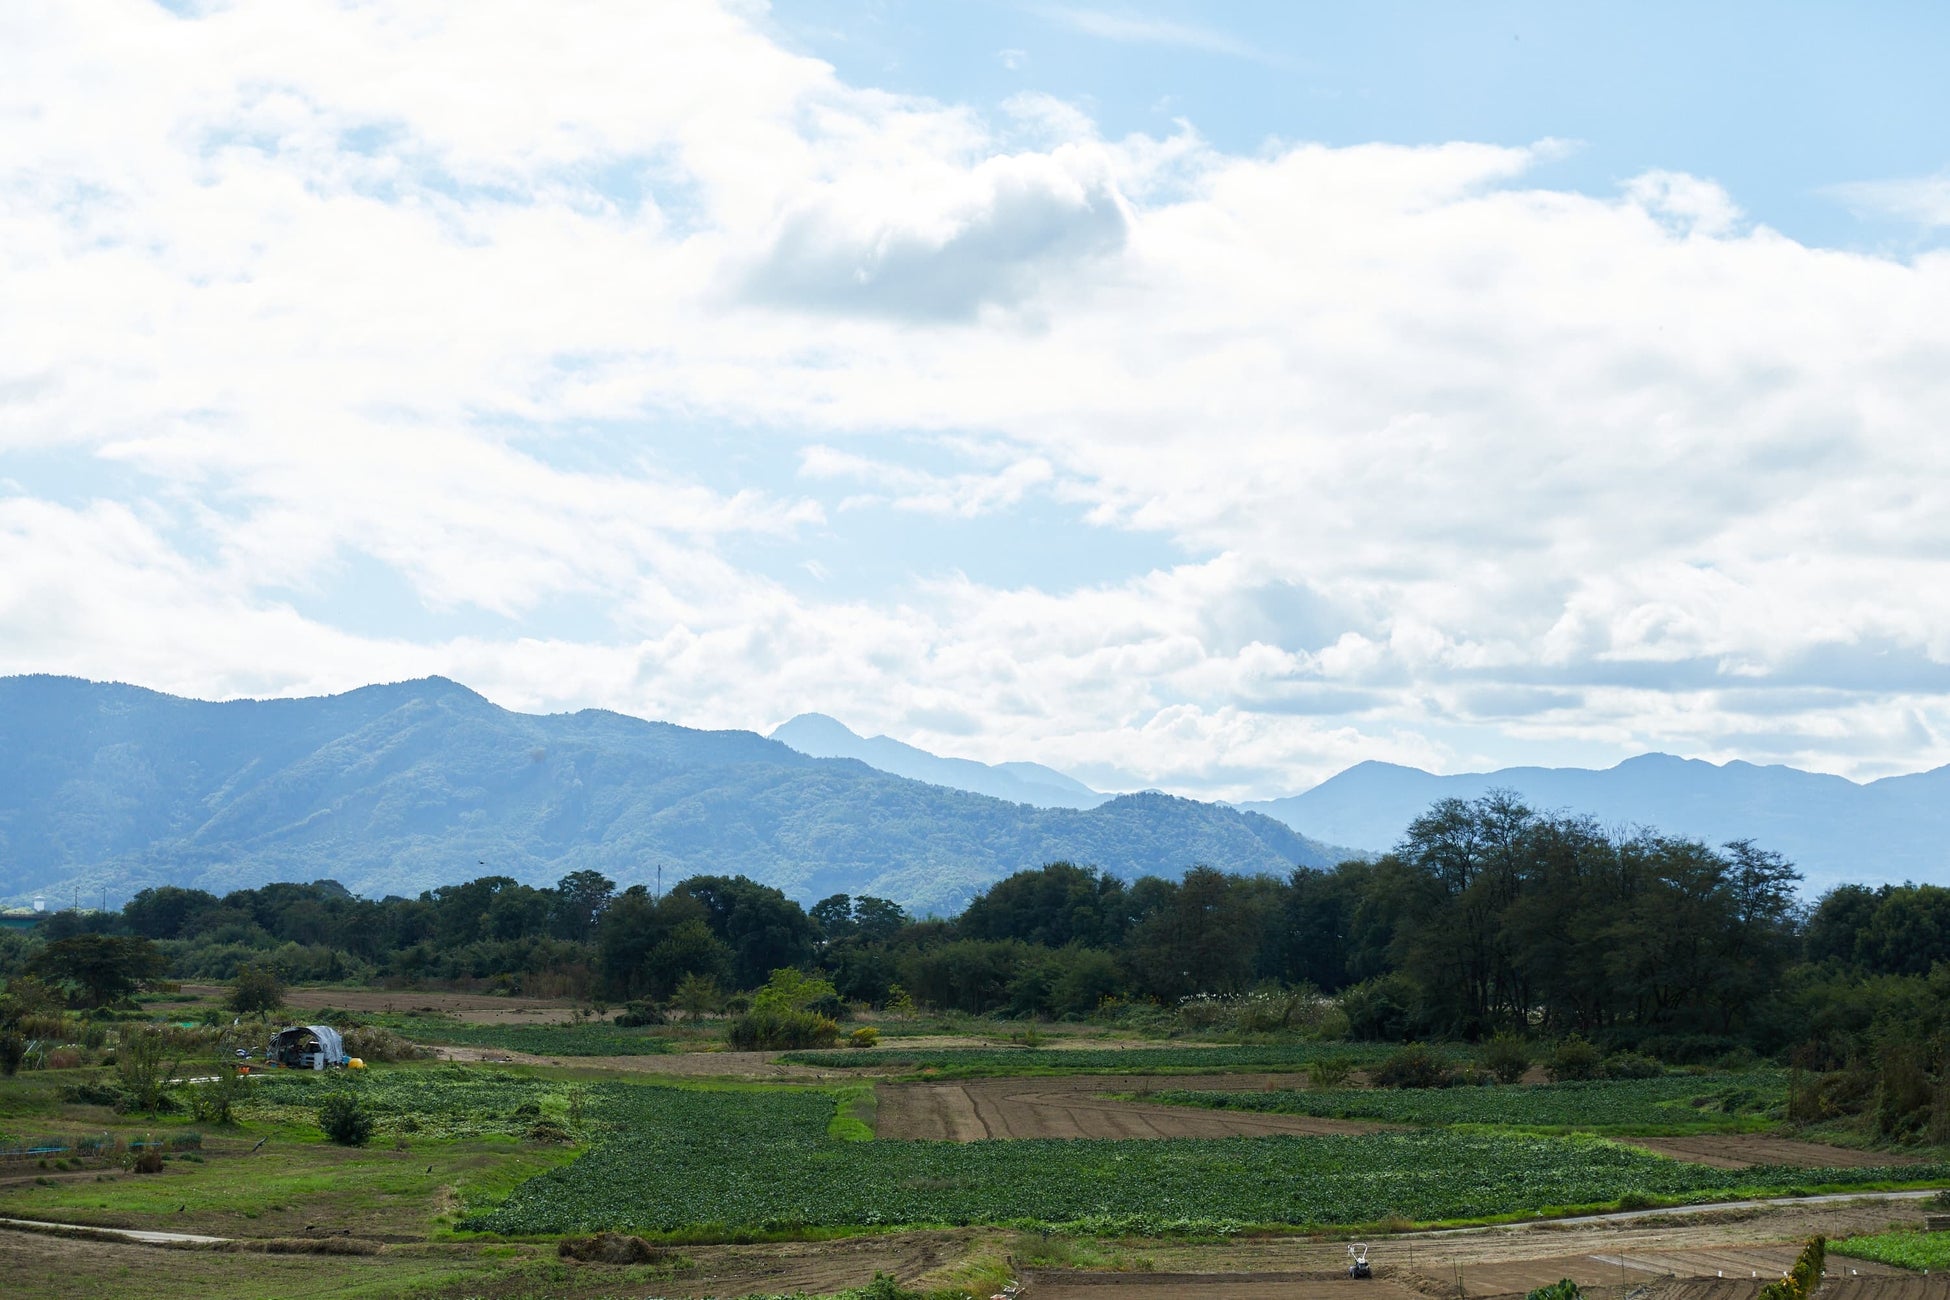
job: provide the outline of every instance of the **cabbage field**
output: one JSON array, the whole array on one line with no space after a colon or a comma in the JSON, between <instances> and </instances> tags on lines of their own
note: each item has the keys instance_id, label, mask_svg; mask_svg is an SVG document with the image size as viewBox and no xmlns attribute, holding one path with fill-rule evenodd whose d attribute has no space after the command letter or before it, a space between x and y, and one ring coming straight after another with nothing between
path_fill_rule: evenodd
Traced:
<instances>
[{"instance_id":1,"label":"cabbage field","mask_svg":"<svg viewBox=\"0 0 1950 1300\"><path fill-rule=\"evenodd\" d=\"M1675 1075L1647 1079L1560 1083L1534 1086L1465 1087L1444 1089L1337 1089L1252 1092L1170 1091L1149 1095L1147 1100L1197 1107L1372 1120L1419 1126L1482 1125L1650 1136L1715 1131L1735 1131L1762 1125L1761 1113L1786 1101L1786 1073L1771 1069L1731 1075Z\"/></svg>"},{"instance_id":2,"label":"cabbage field","mask_svg":"<svg viewBox=\"0 0 1950 1300\"><path fill-rule=\"evenodd\" d=\"M700 1091L649 1085L610 1084L597 1090L596 1115L610 1130L578 1161L523 1183L500 1207L461 1226L505 1234L548 1234L615 1229L649 1232L925 1224L1006 1224L1118 1233L1225 1233L1252 1225L1354 1225L1399 1215L1418 1221L1489 1218L1549 1208L1610 1206L1625 1197L1694 1200L1828 1186L1838 1188L1946 1177L1949 1166L1832 1170L1769 1168L1728 1171L1658 1158L1598 1139L1514 1136L1433 1131L1352 1136L1120 1141L846 1142L826 1135L836 1097L820 1090Z\"/></svg>"}]
</instances>

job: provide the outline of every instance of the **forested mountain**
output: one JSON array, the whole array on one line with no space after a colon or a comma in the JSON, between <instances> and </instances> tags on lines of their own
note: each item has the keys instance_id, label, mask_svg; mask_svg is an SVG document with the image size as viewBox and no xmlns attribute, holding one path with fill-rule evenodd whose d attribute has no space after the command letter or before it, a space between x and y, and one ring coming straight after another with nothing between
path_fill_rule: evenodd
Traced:
<instances>
[{"instance_id":1,"label":"forested mountain","mask_svg":"<svg viewBox=\"0 0 1950 1300\"><path fill-rule=\"evenodd\" d=\"M542 717L509 712L454 682L433 678L318 698L205 703L122 686L38 676L0 679L0 895L18 902L44 890L57 905L72 895L116 903L147 885L178 884L220 892L273 880L336 879L360 895L406 894L490 872L538 884L592 868L622 883L705 874L742 874L807 901L842 891L890 898L916 911L954 911L987 882L1059 858L1097 864L1119 877L1179 873L1196 862L1245 873L1327 864L1339 855L1269 818L1154 793L1120 797L1092 810L1040 809L895 777L848 759L817 759L747 731L706 732L594 710Z\"/></svg>"},{"instance_id":2,"label":"forested mountain","mask_svg":"<svg viewBox=\"0 0 1950 1300\"><path fill-rule=\"evenodd\" d=\"M810 756L853 758L879 770L908 778L1041 807L1093 808L1114 797L1096 791L1064 773L1038 763L1019 761L990 765L971 760L940 756L885 736L862 737L832 717L816 713L800 715L774 729L770 737Z\"/></svg>"},{"instance_id":3,"label":"forested mountain","mask_svg":"<svg viewBox=\"0 0 1950 1300\"><path fill-rule=\"evenodd\" d=\"M1335 843L1382 851L1398 844L1412 820L1440 798L1476 799L1495 789L1512 790L1533 807L1546 810L1574 809L1608 826L1655 826L1668 833L1716 843L1749 838L1787 856L1805 876L1804 896L1812 897L1837 884L1900 881L1950 883L1950 767L1858 784L1837 776L1735 761L1722 765L1648 753L1603 770L1518 767L1484 773L1443 776L1375 761L1358 764L1301 795L1239 806L1267 814Z\"/></svg>"}]
</instances>

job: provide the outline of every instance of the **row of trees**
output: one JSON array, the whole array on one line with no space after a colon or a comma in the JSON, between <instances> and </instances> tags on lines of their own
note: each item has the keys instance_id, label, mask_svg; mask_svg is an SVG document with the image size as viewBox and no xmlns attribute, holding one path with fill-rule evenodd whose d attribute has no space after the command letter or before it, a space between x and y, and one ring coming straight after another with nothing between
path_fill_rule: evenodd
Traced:
<instances>
[{"instance_id":1,"label":"row of trees","mask_svg":"<svg viewBox=\"0 0 1950 1300\"><path fill-rule=\"evenodd\" d=\"M694 876L661 896L581 870L544 889L489 875L406 899L360 900L332 882L276 884L221 896L172 886L143 891L116 916L51 918L38 950L12 959L87 1004L111 1000L154 975L227 979L252 966L277 966L287 978L453 980L622 1001L669 1001L680 987L758 988L781 968L820 972L845 999L883 1003L899 991L923 1004L975 1013L1068 1016L1275 985L1334 993L1348 1032L1369 1038L1484 1037L1506 1030L1578 1035L1682 1058L1744 1044L1774 1051L1815 1031L1846 1037L1898 1016L1950 1009L1950 890L1932 886L1842 887L1805 910L1796 901L1797 872L1778 856L1743 840L1718 847L1656 834L1609 835L1587 818L1540 815L1509 794L1441 802L1415 821L1392 854L1273 878L1196 867L1174 882L1054 862L999 881L952 920L911 918L886 899L834 895L809 908L744 877Z\"/></svg>"}]
</instances>

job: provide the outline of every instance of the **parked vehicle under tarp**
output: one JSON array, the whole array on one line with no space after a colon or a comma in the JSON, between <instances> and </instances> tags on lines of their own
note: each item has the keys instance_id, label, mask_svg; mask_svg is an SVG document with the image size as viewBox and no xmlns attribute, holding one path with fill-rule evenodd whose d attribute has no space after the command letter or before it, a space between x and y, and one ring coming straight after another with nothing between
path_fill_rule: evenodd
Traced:
<instances>
[{"instance_id":1,"label":"parked vehicle under tarp","mask_svg":"<svg viewBox=\"0 0 1950 1300\"><path fill-rule=\"evenodd\" d=\"M287 1068L322 1070L331 1067L344 1066L349 1063L341 1034L329 1025L287 1027L273 1037L266 1051L267 1063Z\"/></svg>"}]
</instances>

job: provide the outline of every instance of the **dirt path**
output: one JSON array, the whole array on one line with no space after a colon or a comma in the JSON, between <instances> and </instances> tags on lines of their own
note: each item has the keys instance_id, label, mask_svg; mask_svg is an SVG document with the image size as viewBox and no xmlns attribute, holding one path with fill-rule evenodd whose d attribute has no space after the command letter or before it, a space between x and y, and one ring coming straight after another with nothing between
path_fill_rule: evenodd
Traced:
<instances>
[{"instance_id":1,"label":"dirt path","mask_svg":"<svg viewBox=\"0 0 1950 1300\"><path fill-rule=\"evenodd\" d=\"M1137 1139L1362 1133L1380 1131L1391 1126L1355 1121L1236 1111L1211 1111L1139 1101L1117 1101L1100 1094L1142 1092L1155 1088L1263 1087L1261 1076L1076 1076L1064 1078L990 1079L935 1083L879 1083L877 1137L969 1141L985 1139L1065 1138Z\"/></svg>"},{"instance_id":2,"label":"dirt path","mask_svg":"<svg viewBox=\"0 0 1950 1300\"><path fill-rule=\"evenodd\" d=\"M1745 1168L1757 1165L1776 1165L1821 1168L1845 1168L1921 1163L1918 1157L1882 1151L1868 1151L1792 1140L1760 1134L1739 1134L1665 1138L1625 1138L1620 1140L1671 1158L1727 1169Z\"/></svg>"}]
</instances>

